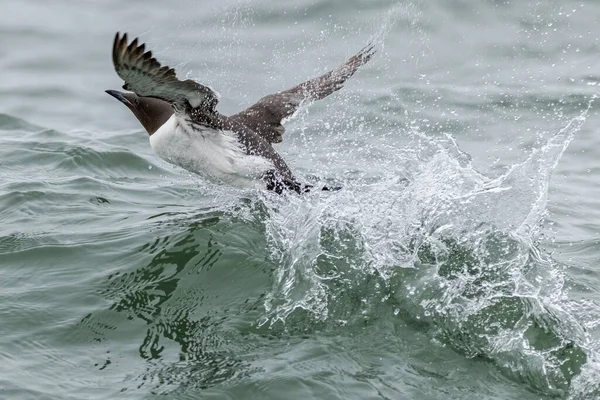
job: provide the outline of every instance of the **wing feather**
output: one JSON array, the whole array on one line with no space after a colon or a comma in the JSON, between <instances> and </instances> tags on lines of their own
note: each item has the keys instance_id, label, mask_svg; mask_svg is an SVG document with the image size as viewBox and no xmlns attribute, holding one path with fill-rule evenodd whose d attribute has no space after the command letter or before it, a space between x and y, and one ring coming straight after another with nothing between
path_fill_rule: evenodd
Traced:
<instances>
[{"instance_id":1,"label":"wing feather","mask_svg":"<svg viewBox=\"0 0 600 400\"><path fill-rule=\"evenodd\" d=\"M115 70L124 82L123 88L132 91L139 96L159 98L172 104L177 109L186 109L188 105L195 108L205 102L209 102L215 106L219 96L210 88L189 79L183 81L178 79L174 69L167 66L162 66L152 55L151 51L145 51L145 44L140 44L137 37L129 44L127 34L121 35L117 33L114 40L112 56Z\"/></svg>"},{"instance_id":2,"label":"wing feather","mask_svg":"<svg viewBox=\"0 0 600 400\"><path fill-rule=\"evenodd\" d=\"M325 74L307 81L281 92L265 96L252 106L233 116L231 118L244 124L262 136L271 143L278 143L282 141L282 136L285 130L283 126L283 120L292 116L303 104L322 99L327 96L342 88L347 79L351 77L358 69L372 58L376 51L375 45L369 44L341 65Z\"/></svg>"}]
</instances>

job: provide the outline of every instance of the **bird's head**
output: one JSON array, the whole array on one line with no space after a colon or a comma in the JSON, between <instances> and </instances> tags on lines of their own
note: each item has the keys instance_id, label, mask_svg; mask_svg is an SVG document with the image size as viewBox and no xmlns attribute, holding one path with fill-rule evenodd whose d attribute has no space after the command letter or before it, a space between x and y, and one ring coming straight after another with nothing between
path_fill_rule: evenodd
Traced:
<instances>
[{"instance_id":1,"label":"bird's head","mask_svg":"<svg viewBox=\"0 0 600 400\"><path fill-rule=\"evenodd\" d=\"M168 102L155 98L138 96L134 93L128 92L121 92L114 90L106 90L107 93L115 98L128 107L144 127L150 136L154 133L170 118L173 113L173 108Z\"/></svg>"}]
</instances>

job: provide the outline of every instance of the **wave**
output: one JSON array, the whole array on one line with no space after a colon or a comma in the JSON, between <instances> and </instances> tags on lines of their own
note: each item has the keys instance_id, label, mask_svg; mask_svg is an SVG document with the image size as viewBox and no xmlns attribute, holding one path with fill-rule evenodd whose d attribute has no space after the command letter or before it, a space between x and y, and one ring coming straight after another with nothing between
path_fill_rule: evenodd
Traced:
<instances>
[{"instance_id":1,"label":"wave","mask_svg":"<svg viewBox=\"0 0 600 400\"><path fill-rule=\"evenodd\" d=\"M355 179L346 181L341 192L298 197L277 198L266 194L262 199L269 212L266 229L270 259L276 266L273 287L264 300L265 313L257 324L275 329L281 325L288 331L305 326L307 321L322 325L363 323L376 316L374 305L384 303L394 310L394 315L422 325L433 341L453 348L468 357L489 360L507 376L547 395L572 395L574 399L600 393L600 385L592 377L600 371L599 348L587 331L600 314L600 308L587 306L587 314L573 313L579 303L568 298L568 266L559 263L541 249L539 239L543 228L550 175L565 150L585 121L593 99L585 111L573 119L542 146L533 150L526 160L513 166L501 176L493 179L480 174L454 142L434 140L414 129L411 133L419 146L395 151L397 159L390 163L403 167L402 176L393 167L378 181Z\"/></svg>"}]
</instances>

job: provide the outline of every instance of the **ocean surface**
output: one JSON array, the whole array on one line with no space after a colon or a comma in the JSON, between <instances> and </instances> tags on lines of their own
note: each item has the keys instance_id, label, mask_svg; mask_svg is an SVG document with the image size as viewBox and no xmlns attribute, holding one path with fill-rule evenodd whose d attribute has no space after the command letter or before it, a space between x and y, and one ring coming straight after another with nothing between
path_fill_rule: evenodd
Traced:
<instances>
[{"instance_id":1,"label":"ocean surface","mask_svg":"<svg viewBox=\"0 0 600 400\"><path fill-rule=\"evenodd\" d=\"M0 399L600 399L600 98L600 2L590 0L570 1L433 0L427 1L355 0L89 1L3 0L0 22ZM219 111L232 115L261 98L331 69L372 41L379 52L339 92L304 109L286 125L284 142L275 146L302 181L343 186L341 191L282 196L211 182L160 160L150 149L148 136L131 113L103 91L122 87L109 56L116 31L140 37L162 62L176 68L180 75L210 85L222 94Z\"/></svg>"}]
</instances>

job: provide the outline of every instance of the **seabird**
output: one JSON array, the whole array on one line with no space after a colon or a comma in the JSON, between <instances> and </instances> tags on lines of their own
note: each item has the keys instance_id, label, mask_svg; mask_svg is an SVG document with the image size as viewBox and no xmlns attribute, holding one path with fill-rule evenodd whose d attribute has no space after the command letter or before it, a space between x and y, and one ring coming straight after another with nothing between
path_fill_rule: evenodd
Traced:
<instances>
[{"instance_id":1,"label":"seabird","mask_svg":"<svg viewBox=\"0 0 600 400\"><path fill-rule=\"evenodd\" d=\"M160 64L136 37L130 44L126 34L116 33L112 51L113 62L117 75L124 80L123 89L130 92L106 91L129 108L148 132L151 147L162 159L192 172L240 186L260 187L280 193L290 190L300 193L310 190L311 185L298 182L287 165L271 144L282 142L284 120L291 117L303 104L321 99L342 88L345 81L354 74L359 67L369 61L375 53L374 45L369 45L330 72L295 86L287 90L265 96L255 104L237 114L227 117L216 111L219 94L209 87L190 79L182 80L177 78L174 69Z\"/></svg>"}]
</instances>

